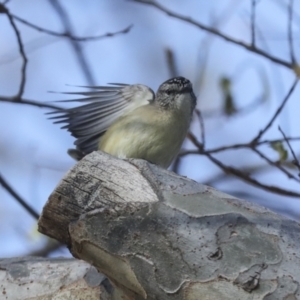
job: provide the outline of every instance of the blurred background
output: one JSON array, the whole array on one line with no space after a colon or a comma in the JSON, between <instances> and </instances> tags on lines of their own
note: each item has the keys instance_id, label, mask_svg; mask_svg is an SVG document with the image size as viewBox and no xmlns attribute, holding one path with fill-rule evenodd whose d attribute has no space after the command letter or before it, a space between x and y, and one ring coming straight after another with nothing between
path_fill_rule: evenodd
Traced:
<instances>
[{"instance_id":1,"label":"blurred background","mask_svg":"<svg viewBox=\"0 0 300 300\"><path fill-rule=\"evenodd\" d=\"M166 0L154 2L164 7L126 0L103 1L89 0L11 0L0 3L0 197L0 257L9 257L33 254L56 256L68 256L69 252L62 247L58 247L37 232L36 219L16 201L17 195L25 201L39 214L48 197L63 176L76 163L67 154L67 149L72 147L74 140L68 132L53 124L45 113L50 112L52 105L66 107L71 104L57 103L53 101L73 98L67 95L49 92L67 92L83 90L79 85L105 85L110 82L146 84L155 91L162 82L178 74L192 80L202 118L196 112L191 129L192 135L184 144L182 154L171 168L181 174L235 196L258 203L290 218L300 221L300 208L299 169L291 151L299 158L300 144L300 88L290 90L295 80L296 64L299 58L300 30L300 3L292 0L218 0L214 1L198 0ZM165 8L175 14L171 17L165 13ZM291 150L284 138L282 131L290 142ZM276 117L282 104L283 109ZM260 144L250 144L254 140ZM190 18L196 23L191 25Z\"/></svg>"}]
</instances>

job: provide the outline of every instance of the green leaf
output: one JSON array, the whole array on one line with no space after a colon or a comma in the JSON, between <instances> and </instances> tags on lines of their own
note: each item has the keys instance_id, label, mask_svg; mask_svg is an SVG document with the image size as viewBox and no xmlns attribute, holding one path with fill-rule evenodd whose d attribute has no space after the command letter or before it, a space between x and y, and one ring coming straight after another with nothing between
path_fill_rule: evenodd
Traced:
<instances>
[{"instance_id":1,"label":"green leaf","mask_svg":"<svg viewBox=\"0 0 300 300\"><path fill-rule=\"evenodd\" d=\"M282 142L274 142L270 144L271 148L275 150L279 155L279 159L282 163L282 161L286 161L288 157L288 152L284 147Z\"/></svg>"},{"instance_id":2,"label":"green leaf","mask_svg":"<svg viewBox=\"0 0 300 300\"><path fill-rule=\"evenodd\" d=\"M232 93L231 86L231 79L227 77L222 77L220 80L220 85L223 96L223 111L226 115L230 116L237 112L236 106L234 100Z\"/></svg>"}]
</instances>

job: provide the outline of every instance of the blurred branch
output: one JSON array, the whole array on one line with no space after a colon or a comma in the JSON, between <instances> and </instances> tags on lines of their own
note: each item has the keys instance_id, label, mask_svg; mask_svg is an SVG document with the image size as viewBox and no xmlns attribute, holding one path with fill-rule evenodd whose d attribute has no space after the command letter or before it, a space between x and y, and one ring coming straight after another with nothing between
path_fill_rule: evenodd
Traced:
<instances>
[{"instance_id":1,"label":"blurred branch","mask_svg":"<svg viewBox=\"0 0 300 300\"><path fill-rule=\"evenodd\" d=\"M34 106L41 108L48 108L57 110L61 110L64 109L58 106L44 103L42 103L37 101L25 99L21 98L11 97L0 96L0 102L5 102L12 103L29 105Z\"/></svg>"},{"instance_id":2,"label":"blurred branch","mask_svg":"<svg viewBox=\"0 0 300 300\"><path fill-rule=\"evenodd\" d=\"M70 43L72 47L77 58L79 64L86 78L88 83L91 85L95 85L96 83L91 70L88 62L83 52L81 45L75 40L73 40L69 38ZM60 18L65 30L65 33L70 36L73 36L73 30L71 22L67 13L61 4L61 2L57 0L49 0L50 4L52 5L54 9L57 13Z\"/></svg>"},{"instance_id":3,"label":"blurred branch","mask_svg":"<svg viewBox=\"0 0 300 300\"><path fill-rule=\"evenodd\" d=\"M288 139L283 131L280 126L278 128L279 130L282 134L284 138L284 139L288 146L291 152L294 159L294 163L298 169L300 171L300 166L299 161L297 158L297 157L294 152L293 149L290 144ZM300 173L299 171L298 177L299 176L300 178Z\"/></svg>"},{"instance_id":4,"label":"blurred branch","mask_svg":"<svg viewBox=\"0 0 300 300\"><path fill-rule=\"evenodd\" d=\"M230 115L226 114L226 116L230 117L238 115L247 114L251 113L251 112L257 108L263 103L265 99L264 98L260 96L252 101L251 103L247 104L243 107L235 107L235 111ZM202 114L204 118L213 118L220 117L225 115L223 107L222 109L211 109L203 111L202 110Z\"/></svg>"},{"instance_id":5,"label":"blurred branch","mask_svg":"<svg viewBox=\"0 0 300 300\"><path fill-rule=\"evenodd\" d=\"M27 256L31 256L46 257L54 251L55 251L62 247L66 247L66 246L51 238L47 238L47 243L41 248L37 250L32 251L29 253L27 253Z\"/></svg>"},{"instance_id":6,"label":"blurred branch","mask_svg":"<svg viewBox=\"0 0 300 300\"><path fill-rule=\"evenodd\" d=\"M170 78L178 76L179 74L176 63L175 58L174 52L172 49L168 48L166 48L165 51L165 55L168 69ZM174 161L171 168L173 172L178 173L182 162L181 157L178 155Z\"/></svg>"},{"instance_id":7,"label":"blurred branch","mask_svg":"<svg viewBox=\"0 0 300 300\"><path fill-rule=\"evenodd\" d=\"M134 25L130 25L126 27L126 28L119 31L113 32L111 33L109 32L105 34L93 36L79 37L73 35L68 32L61 33L44 28L41 27L25 20L15 15L11 14L12 18L16 20L40 32L42 32L53 36L60 37L64 37L69 39L72 40L80 42L93 41L109 37L113 37L117 35L125 34L129 32L133 26Z\"/></svg>"},{"instance_id":8,"label":"blurred branch","mask_svg":"<svg viewBox=\"0 0 300 300\"><path fill-rule=\"evenodd\" d=\"M265 132L271 127L273 123L284 107L286 103L290 97L294 90L297 84L299 79L296 77L289 91L283 100L281 104L278 108L274 115L271 119L262 130L260 130L257 136L253 139L252 143L255 144L256 144Z\"/></svg>"},{"instance_id":9,"label":"blurred branch","mask_svg":"<svg viewBox=\"0 0 300 300\"><path fill-rule=\"evenodd\" d=\"M28 60L26 55L25 52L21 35L16 25L12 16L6 7L4 6L6 2L4 3L0 3L0 13L2 13L6 14L8 18L17 39L19 50L20 55L22 59L21 74L21 78L20 82L19 89L15 98L21 98L24 92L25 85L26 81L26 72L27 64Z\"/></svg>"},{"instance_id":10,"label":"blurred branch","mask_svg":"<svg viewBox=\"0 0 300 300\"><path fill-rule=\"evenodd\" d=\"M204 122L202 114L200 110L196 109L195 112L198 118L200 126L201 137L202 149L205 149L205 129Z\"/></svg>"},{"instance_id":11,"label":"blurred branch","mask_svg":"<svg viewBox=\"0 0 300 300\"><path fill-rule=\"evenodd\" d=\"M171 169L173 172L178 174L180 167L182 163L182 160L180 156L178 155L174 161L174 162L171 167Z\"/></svg>"},{"instance_id":12,"label":"blurred branch","mask_svg":"<svg viewBox=\"0 0 300 300\"><path fill-rule=\"evenodd\" d=\"M233 38L227 35L212 27L207 26L203 24L192 19L193 18L183 16L172 11L159 4L158 2L150 0L131 0L131 1L152 6L165 13L169 16L181 20L197 27L203 30L221 38L231 43L242 47L246 49L251 52L255 53L263 57L264 57L273 62L286 67L290 69L295 70L295 65L282 59L273 56L269 53L255 47L251 44L248 44L242 41Z\"/></svg>"},{"instance_id":13,"label":"blurred branch","mask_svg":"<svg viewBox=\"0 0 300 300\"><path fill-rule=\"evenodd\" d=\"M296 61L295 57L293 41L293 32L292 28L293 22L293 0L289 0L288 11L288 36L290 55L291 61L293 65L296 65Z\"/></svg>"},{"instance_id":14,"label":"blurred branch","mask_svg":"<svg viewBox=\"0 0 300 300\"><path fill-rule=\"evenodd\" d=\"M27 204L27 202L20 197L8 183L3 177L0 173L0 186L1 184L3 188L6 189L9 194L27 211L31 216L37 220L39 219L39 215L31 206Z\"/></svg>"},{"instance_id":15,"label":"blurred branch","mask_svg":"<svg viewBox=\"0 0 300 300\"><path fill-rule=\"evenodd\" d=\"M220 161L208 153L204 153L204 155L208 157L212 162L220 168L227 174L232 174L246 182L252 184L252 185L267 191L270 192L285 196L295 197L300 198L300 193L299 193L292 191L283 189L275 186L269 185L264 184L251 177L251 176L237 169L230 166L225 165Z\"/></svg>"},{"instance_id":16,"label":"blurred branch","mask_svg":"<svg viewBox=\"0 0 300 300\"><path fill-rule=\"evenodd\" d=\"M255 47L256 40L255 29L256 11L256 1L258 0L251 0L251 43L252 47Z\"/></svg>"},{"instance_id":17,"label":"blurred branch","mask_svg":"<svg viewBox=\"0 0 300 300\"><path fill-rule=\"evenodd\" d=\"M61 108L55 105L41 103L37 101L32 100L22 99L22 94L23 96L26 80L26 72L28 60L25 51L23 42L21 36L20 32L15 24L15 20L20 22L36 30L52 35L59 37L65 37L69 39L72 44L81 66L85 73L88 81L92 84L94 83L91 73L86 60L82 52L80 46L76 42L88 41L95 40L107 37L111 37L120 34L124 34L130 31L132 25L120 31L113 33L108 33L104 35L88 37L77 37L72 34L71 25L68 16L61 6L59 2L55 0L50 0L53 5L60 16L64 25L66 29L65 33L60 33L43 28L38 26L10 13L5 5L8 1L0 3L0 13L6 14L15 33L17 39L19 50L20 55L23 61L21 69L21 79L18 93L15 96L11 97L0 96L0 101L5 102L24 104L29 105L46 108L56 109L60 110Z\"/></svg>"},{"instance_id":18,"label":"blurred branch","mask_svg":"<svg viewBox=\"0 0 300 300\"><path fill-rule=\"evenodd\" d=\"M210 48L213 40L213 36L211 34L207 34L207 36L203 38L200 44L198 57L196 65L195 85L195 89L193 89L197 91L197 97L201 97L202 88L205 81L205 75L207 67L209 60ZM236 0L232 0L227 3L224 9L220 12L218 16L213 17L211 21L211 27L217 28L224 24L231 15L235 9L237 9L241 2L242 1Z\"/></svg>"},{"instance_id":19,"label":"blurred branch","mask_svg":"<svg viewBox=\"0 0 300 300\"><path fill-rule=\"evenodd\" d=\"M245 64L243 61L236 69L235 74L238 74L238 76L224 77L222 79L223 83L220 85L222 93L224 99L223 104L223 108L211 109L201 110L202 118L213 118L225 116L230 117L238 115L247 114L251 113L255 109L264 103L265 103L268 98L270 93L269 88L268 80L266 79L266 75L263 68L259 69L258 75L260 76L260 80L262 87L261 95L257 97L249 103L241 107L237 107L233 100L233 94L230 85L232 85L242 78L245 73L245 71L249 69L250 63ZM232 106L229 114L227 109L230 102ZM226 98L231 97L231 101L226 103ZM225 79L228 83L224 85ZM252 69L254 64L251 64Z\"/></svg>"},{"instance_id":20,"label":"blurred branch","mask_svg":"<svg viewBox=\"0 0 300 300\"><path fill-rule=\"evenodd\" d=\"M217 185L216 184L225 180L231 180L232 178L236 178L236 176L232 174L222 172L222 173L217 174L206 180L203 184L213 186ZM264 172L270 171L271 168L270 165L266 164L256 164L258 165L253 165L246 167L244 167L240 170L243 172L247 174L251 174L251 175Z\"/></svg>"},{"instance_id":21,"label":"blurred branch","mask_svg":"<svg viewBox=\"0 0 300 300\"><path fill-rule=\"evenodd\" d=\"M251 148L254 152L258 154L261 158L268 162L268 164L277 168L285 174L289 179L293 179L300 183L300 180L284 168L281 166L280 161L278 161L274 162L265 155L255 147Z\"/></svg>"},{"instance_id":22,"label":"blurred branch","mask_svg":"<svg viewBox=\"0 0 300 300\"><path fill-rule=\"evenodd\" d=\"M166 50L165 48L166 61L167 59L167 64L169 72L170 78L178 76L179 74L176 64L175 59L174 51L172 49L168 48Z\"/></svg>"},{"instance_id":23,"label":"blurred branch","mask_svg":"<svg viewBox=\"0 0 300 300\"><path fill-rule=\"evenodd\" d=\"M184 156L194 154L203 154L203 152L209 153L211 154L225 151L232 150L250 148L253 146L251 141L248 143L242 143L219 147L211 149L198 151L200 150L196 149L198 150L183 150L180 154L180 156ZM270 144L279 142L283 142L287 140L290 141L300 141L300 137L288 137L286 139L282 139L266 140L259 142L256 143L256 146L258 146L266 144ZM202 143L198 144L201 145L201 144Z\"/></svg>"},{"instance_id":24,"label":"blurred branch","mask_svg":"<svg viewBox=\"0 0 300 300\"><path fill-rule=\"evenodd\" d=\"M262 189L270 192L275 193L282 195L294 197L300 197L300 194L296 192L283 189L279 187L271 186L262 183L255 179L250 176L248 172L244 172L233 167L225 165L220 161L211 155L212 151L208 150L203 150L202 144L198 142L197 138L191 133L189 133L188 137L198 149L198 151L194 151L193 155L194 154L201 154L207 157L215 164L222 169L225 174L233 175L244 181ZM279 165L273 162L267 157L255 148L258 144L255 147L251 142L243 146L248 145L245 147L251 149L258 154L264 159L271 165L275 166L288 176L288 178L292 178L298 181L293 175L284 169ZM185 151L180 154L180 156L191 154L191 151ZM223 151L231 149L228 147L222 147L217 150ZM233 147L237 146L238 149L241 144L237 145L233 145ZM218 175L219 178L223 175ZM267 141L262 142L266 143ZM288 140L288 138L285 139Z\"/></svg>"}]
</instances>

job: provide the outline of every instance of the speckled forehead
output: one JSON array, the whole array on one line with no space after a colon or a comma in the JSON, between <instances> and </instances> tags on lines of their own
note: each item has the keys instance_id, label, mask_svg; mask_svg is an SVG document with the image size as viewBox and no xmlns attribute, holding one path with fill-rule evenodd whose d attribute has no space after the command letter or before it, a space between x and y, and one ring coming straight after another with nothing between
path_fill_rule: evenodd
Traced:
<instances>
[{"instance_id":1,"label":"speckled forehead","mask_svg":"<svg viewBox=\"0 0 300 300\"><path fill-rule=\"evenodd\" d=\"M169 84L173 84L185 86L190 86L191 84L191 83L188 79L181 77L176 77L174 78L173 78L167 81Z\"/></svg>"},{"instance_id":2,"label":"speckled forehead","mask_svg":"<svg viewBox=\"0 0 300 300\"><path fill-rule=\"evenodd\" d=\"M160 90L166 90L170 91L174 90L175 93L175 91L188 92L192 89L192 85L190 81L187 79L183 77L176 77L166 81L160 86Z\"/></svg>"}]
</instances>

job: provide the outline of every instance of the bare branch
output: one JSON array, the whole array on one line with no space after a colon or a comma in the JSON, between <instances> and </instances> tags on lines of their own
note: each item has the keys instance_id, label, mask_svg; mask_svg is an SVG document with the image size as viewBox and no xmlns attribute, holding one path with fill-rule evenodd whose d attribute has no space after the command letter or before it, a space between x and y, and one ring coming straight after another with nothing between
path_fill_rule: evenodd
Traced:
<instances>
[{"instance_id":1,"label":"bare branch","mask_svg":"<svg viewBox=\"0 0 300 300\"><path fill-rule=\"evenodd\" d=\"M180 154L180 156L191 154L202 154L209 158L209 159L223 170L227 174L233 175L246 182L262 189L270 192L275 193L282 195L296 197L300 197L300 194L296 192L283 189L279 187L271 186L262 183L253 178L248 174L242 171L237 169L230 166L225 165L214 157L211 154L210 150L205 151L202 145L192 133L188 133L188 137L197 148L197 151L186 151ZM282 167L278 165L273 162L266 156L256 149L257 146L270 141L262 141L264 142L254 144L251 142L247 144L241 144L233 145L233 147L240 148L249 148L255 152L268 162L271 165L275 166L288 176L288 178L292 178L297 181L300 182L299 178L296 178L289 172ZM222 147L218 149L220 151L229 150L229 147Z\"/></svg>"},{"instance_id":2,"label":"bare branch","mask_svg":"<svg viewBox=\"0 0 300 300\"><path fill-rule=\"evenodd\" d=\"M300 172L300 164L298 159L297 158L297 157L294 152L290 144L288 139L283 131L279 125L278 127L279 131L281 132L284 138L284 139L288 146L291 152L294 159L294 163L299 170ZM298 175L300 178L300 173Z\"/></svg>"},{"instance_id":3,"label":"bare branch","mask_svg":"<svg viewBox=\"0 0 300 300\"><path fill-rule=\"evenodd\" d=\"M187 137L187 138L191 140L194 145L198 148L197 154L202 154L206 153L203 148L203 144L200 142L198 140L195 135L191 132L188 132Z\"/></svg>"},{"instance_id":4,"label":"bare branch","mask_svg":"<svg viewBox=\"0 0 300 300\"><path fill-rule=\"evenodd\" d=\"M254 147L251 149L256 153L263 159L267 161L269 165L273 166L283 172L289 179L293 179L297 181L299 184L300 180L284 168L278 162L274 162L271 160L265 155L260 151Z\"/></svg>"},{"instance_id":5,"label":"bare branch","mask_svg":"<svg viewBox=\"0 0 300 300\"><path fill-rule=\"evenodd\" d=\"M27 253L27 256L31 256L46 257L53 252L63 247L65 247L66 246L62 244L55 240L51 238L48 238L47 241L46 245L39 249L31 251L32 252Z\"/></svg>"},{"instance_id":6,"label":"bare branch","mask_svg":"<svg viewBox=\"0 0 300 300\"><path fill-rule=\"evenodd\" d=\"M235 144L227 146L224 146L216 148L205 150L206 153L210 153L211 154L230 150L234 150L239 149L252 148L253 146L252 142L248 143L245 143ZM283 142L286 140L284 139L276 139L274 140L265 140L258 143L254 145L257 146L279 142ZM205 151L195 150L183 150L180 154L180 156L184 156L192 154L201 154ZM299 141L300 137L287 137L286 139L289 141ZM201 145L200 141L199 143L198 141L199 145Z\"/></svg>"},{"instance_id":7,"label":"bare branch","mask_svg":"<svg viewBox=\"0 0 300 300\"><path fill-rule=\"evenodd\" d=\"M262 104L265 100L266 99L262 96L260 96L252 101L252 102L242 107L235 107L235 113L234 111L233 115L239 115L246 114L250 113ZM203 117L206 118L215 118L220 117L225 115L224 113L224 109L210 109L201 112Z\"/></svg>"},{"instance_id":8,"label":"bare branch","mask_svg":"<svg viewBox=\"0 0 300 300\"><path fill-rule=\"evenodd\" d=\"M173 164L172 165L171 169L173 172L178 174L180 167L182 163L182 160L180 156L178 155L175 160Z\"/></svg>"},{"instance_id":9,"label":"bare branch","mask_svg":"<svg viewBox=\"0 0 300 300\"><path fill-rule=\"evenodd\" d=\"M266 185L261 183L247 174L233 167L224 165L223 163L211 155L207 153L204 154L215 164L225 172L225 173L234 175L238 178L252 185L267 191L270 192L285 196L295 197L300 198L300 193L283 189L275 186L270 185Z\"/></svg>"},{"instance_id":10,"label":"bare branch","mask_svg":"<svg viewBox=\"0 0 300 300\"><path fill-rule=\"evenodd\" d=\"M168 49L165 49L165 53L167 62L168 70L171 78L179 75L175 60L174 53L170 48L166 48Z\"/></svg>"},{"instance_id":11,"label":"bare branch","mask_svg":"<svg viewBox=\"0 0 300 300\"><path fill-rule=\"evenodd\" d=\"M195 112L197 115L199 121L200 127L201 137L201 141L203 149L205 148L205 129L204 122L202 114L200 110L196 109Z\"/></svg>"},{"instance_id":12,"label":"bare branch","mask_svg":"<svg viewBox=\"0 0 300 300\"><path fill-rule=\"evenodd\" d=\"M246 174L251 174L251 175L255 174L269 171L271 169L270 165L266 164L259 164L255 165L251 164L251 166L243 167L239 170ZM221 171L221 173L214 175L210 178L206 180L206 181L202 183L206 185L214 186L218 183L227 180L231 180L232 178L230 177L234 177L235 178L236 176L232 174L227 174Z\"/></svg>"},{"instance_id":13,"label":"bare branch","mask_svg":"<svg viewBox=\"0 0 300 300\"><path fill-rule=\"evenodd\" d=\"M130 25L123 29L119 31L113 32L109 32L105 34L93 36L79 37L72 35L68 32L61 33L44 28L41 27L25 20L15 15L11 14L12 17L16 20L40 32L42 32L53 36L60 37L68 38L75 41L82 42L93 41L97 41L97 40L109 37L113 37L117 35L124 34L128 33L134 25Z\"/></svg>"},{"instance_id":14,"label":"bare branch","mask_svg":"<svg viewBox=\"0 0 300 300\"><path fill-rule=\"evenodd\" d=\"M12 16L6 8L6 14L15 33L17 39L20 55L22 59L21 76L19 90L15 98L21 98L24 92L25 85L26 81L26 72L27 64L28 60L26 55L25 52L21 35L16 25Z\"/></svg>"},{"instance_id":15,"label":"bare branch","mask_svg":"<svg viewBox=\"0 0 300 300\"><path fill-rule=\"evenodd\" d=\"M252 46L251 44L247 44L242 41L233 38L227 35L222 33L218 30L214 28L205 25L190 18L191 17L186 17L171 11L158 3L154 1L148 0L131 0L134 2L150 5L156 8L165 13L169 16L184 21L212 34L221 38L236 45L240 46L250 51L268 59L273 62L286 67L295 71L295 66L291 63L283 60L279 58L275 57L268 53L262 50Z\"/></svg>"},{"instance_id":16,"label":"bare branch","mask_svg":"<svg viewBox=\"0 0 300 300\"><path fill-rule=\"evenodd\" d=\"M255 30L256 8L256 0L251 0L251 44L254 49L255 47L256 39Z\"/></svg>"},{"instance_id":17,"label":"bare branch","mask_svg":"<svg viewBox=\"0 0 300 300\"><path fill-rule=\"evenodd\" d=\"M292 28L293 22L293 6L294 0L289 0L288 11L288 36L290 55L291 61L293 65L296 65L296 61L295 57L293 41L293 32Z\"/></svg>"},{"instance_id":18,"label":"bare branch","mask_svg":"<svg viewBox=\"0 0 300 300\"><path fill-rule=\"evenodd\" d=\"M21 198L7 182L0 173L0 185L2 185L4 189L6 189L9 194L13 197L14 197L17 202L34 218L37 220L39 219L39 214L29 205L27 204L25 200Z\"/></svg>"},{"instance_id":19,"label":"bare branch","mask_svg":"<svg viewBox=\"0 0 300 300\"><path fill-rule=\"evenodd\" d=\"M194 79L195 85L195 90L199 92L197 96L200 96L204 82L207 67L209 60L209 55L210 51L209 50L211 46L213 39L213 35L207 34L206 38L203 38L199 47L199 54L197 60L197 65L195 69L196 73L195 80ZM224 9L220 12L218 16L213 17L211 21L211 27L217 28L224 24L231 15L239 6L241 2L234 0L230 0Z\"/></svg>"},{"instance_id":20,"label":"bare branch","mask_svg":"<svg viewBox=\"0 0 300 300\"><path fill-rule=\"evenodd\" d=\"M69 39L71 45L77 58L79 64L83 72L84 73L88 83L91 85L95 85L96 82L93 75L89 64L83 52L81 45L75 40ZM73 35L73 30L71 22L67 13L60 2L61 1L55 0L49 0L50 3L59 16L67 34L71 36Z\"/></svg>"},{"instance_id":21,"label":"bare branch","mask_svg":"<svg viewBox=\"0 0 300 300\"><path fill-rule=\"evenodd\" d=\"M296 78L293 83L287 94L283 100L281 104L278 108L274 115L271 119L262 130L260 130L257 136L253 139L252 143L255 144L256 144L265 132L271 127L273 123L284 107L286 103L290 97L294 90L297 84L299 79L297 78Z\"/></svg>"},{"instance_id":22,"label":"bare branch","mask_svg":"<svg viewBox=\"0 0 300 300\"><path fill-rule=\"evenodd\" d=\"M29 105L34 106L41 108L48 108L57 110L61 110L64 109L58 106L44 103L43 103L33 100L26 99L13 97L8 97L0 96L0 102L7 102L12 103Z\"/></svg>"}]
</instances>

